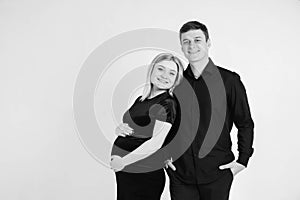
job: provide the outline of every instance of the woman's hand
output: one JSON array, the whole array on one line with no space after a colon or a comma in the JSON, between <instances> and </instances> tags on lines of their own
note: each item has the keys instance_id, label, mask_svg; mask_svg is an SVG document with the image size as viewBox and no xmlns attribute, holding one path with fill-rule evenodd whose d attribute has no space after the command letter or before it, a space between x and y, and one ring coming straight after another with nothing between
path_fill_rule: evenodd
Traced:
<instances>
[{"instance_id":1,"label":"woman's hand","mask_svg":"<svg viewBox=\"0 0 300 200\"><path fill-rule=\"evenodd\" d=\"M134 133L134 130L130 127L129 126L127 123L121 123L120 125L116 127L115 132L116 135L119 136L126 137L124 136L130 135Z\"/></svg>"},{"instance_id":2,"label":"woman's hand","mask_svg":"<svg viewBox=\"0 0 300 200\"><path fill-rule=\"evenodd\" d=\"M172 156L171 158L165 161L165 167L167 170L169 166L173 171L176 171L176 168L173 164Z\"/></svg>"},{"instance_id":3,"label":"woman's hand","mask_svg":"<svg viewBox=\"0 0 300 200\"><path fill-rule=\"evenodd\" d=\"M111 158L111 160L110 165L112 169L116 172L121 171L125 166L123 162L122 157L116 155L112 155Z\"/></svg>"}]
</instances>

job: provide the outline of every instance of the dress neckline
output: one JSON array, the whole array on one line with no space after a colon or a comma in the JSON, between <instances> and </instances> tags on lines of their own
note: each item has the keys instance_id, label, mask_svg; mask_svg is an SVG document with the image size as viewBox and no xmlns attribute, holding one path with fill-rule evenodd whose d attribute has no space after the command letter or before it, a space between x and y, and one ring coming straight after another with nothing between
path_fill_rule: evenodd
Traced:
<instances>
[{"instance_id":1,"label":"dress neckline","mask_svg":"<svg viewBox=\"0 0 300 200\"><path fill-rule=\"evenodd\" d=\"M164 92L159 94L151 98L147 98L144 100L152 100L160 96L168 93L167 91Z\"/></svg>"}]
</instances>

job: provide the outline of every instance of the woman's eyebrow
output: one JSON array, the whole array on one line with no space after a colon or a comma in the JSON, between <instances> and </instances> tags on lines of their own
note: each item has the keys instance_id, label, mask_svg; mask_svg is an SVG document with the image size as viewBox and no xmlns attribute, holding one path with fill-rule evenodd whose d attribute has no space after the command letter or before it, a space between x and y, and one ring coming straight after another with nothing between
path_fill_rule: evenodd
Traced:
<instances>
[{"instance_id":1,"label":"woman's eyebrow","mask_svg":"<svg viewBox=\"0 0 300 200\"><path fill-rule=\"evenodd\" d=\"M156 65L164 68L165 68L163 65L159 64Z\"/></svg>"}]
</instances>

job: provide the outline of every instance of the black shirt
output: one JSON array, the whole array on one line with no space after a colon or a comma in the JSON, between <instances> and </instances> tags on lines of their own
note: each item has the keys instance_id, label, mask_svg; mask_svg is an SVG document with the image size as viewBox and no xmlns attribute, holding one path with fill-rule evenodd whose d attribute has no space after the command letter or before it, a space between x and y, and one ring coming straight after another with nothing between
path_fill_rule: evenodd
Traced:
<instances>
[{"instance_id":1,"label":"black shirt","mask_svg":"<svg viewBox=\"0 0 300 200\"><path fill-rule=\"evenodd\" d=\"M238 130L238 148L239 154L237 162L247 167L248 160L253 153L253 132L254 124L251 116L245 89L238 74L217 66L209 58L209 62L198 79L195 78L190 66L184 71L184 78L183 83L178 86L174 92L180 103L181 115L180 128L177 134L181 138L176 146L180 147L180 141L191 140L189 146L185 150L184 146L181 151L184 152L174 163L177 171L167 170L171 180L191 184L207 183L216 179L224 173L218 166L228 163L234 160L234 155L231 150L232 143L230 133L234 123ZM193 94L183 85L188 82L192 90ZM169 156L172 157L172 152L169 152ZM196 129L191 129L196 126Z\"/></svg>"}]
</instances>

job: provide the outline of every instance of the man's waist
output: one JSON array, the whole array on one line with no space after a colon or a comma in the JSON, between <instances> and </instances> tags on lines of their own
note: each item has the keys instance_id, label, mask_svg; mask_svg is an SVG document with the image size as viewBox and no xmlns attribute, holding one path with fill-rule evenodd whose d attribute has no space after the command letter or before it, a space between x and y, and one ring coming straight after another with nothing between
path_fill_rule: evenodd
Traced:
<instances>
[{"instance_id":1,"label":"man's waist","mask_svg":"<svg viewBox=\"0 0 300 200\"><path fill-rule=\"evenodd\" d=\"M228 163L232 162L234 160L234 156L233 153L232 153L227 156L205 156L207 157L201 159L196 156L187 154L185 154L173 163L176 167L176 171L174 172L168 172L169 174L170 175L184 183L189 184L203 183L207 183L212 181L216 179L223 174L224 171L219 169L219 166Z\"/></svg>"},{"instance_id":2,"label":"man's waist","mask_svg":"<svg viewBox=\"0 0 300 200\"><path fill-rule=\"evenodd\" d=\"M187 169L191 169L195 168L197 171L201 170L208 171L216 169L218 169L219 165L221 165L227 162L232 162L235 158L233 152L229 150L229 151L220 152L212 151L207 155L203 158L199 158L199 154L192 151L187 151L179 158L173 164L178 165L178 167L182 166ZM188 167L190 166L194 166L192 168Z\"/></svg>"}]
</instances>

